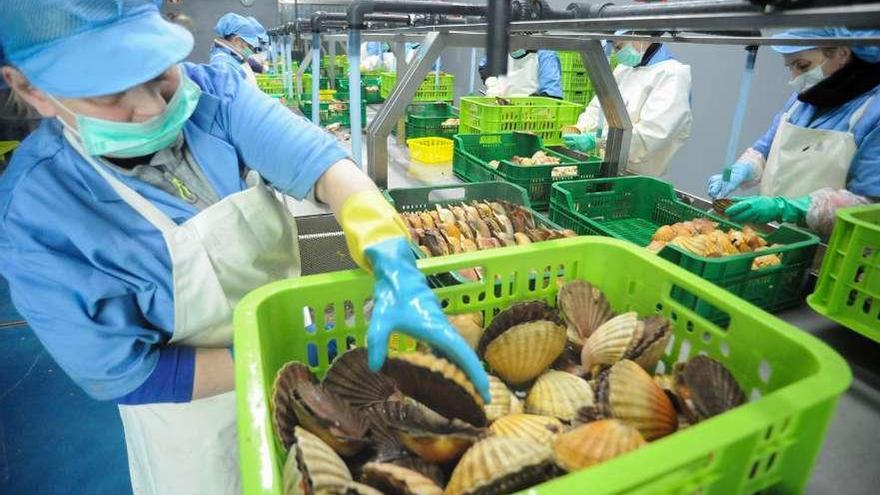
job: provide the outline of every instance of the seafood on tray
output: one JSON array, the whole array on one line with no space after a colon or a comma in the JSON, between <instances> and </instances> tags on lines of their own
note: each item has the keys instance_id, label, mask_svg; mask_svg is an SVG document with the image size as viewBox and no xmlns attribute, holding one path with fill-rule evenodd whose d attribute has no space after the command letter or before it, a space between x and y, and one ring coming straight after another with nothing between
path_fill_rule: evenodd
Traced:
<instances>
[{"instance_id":1,"label":"seafood on tray","mask_svg":"<svg viewBox=\"0 0 880 495\"><path fill-rule=\"evenodd\" d=\"M336 357L321 380L305 364L289 361L277 374L271 395L273 430L284 451L283 493L408 494L502 494L520 491L566 473L589 468L638 449L655 440L746 403L747 398L732 372L717 360L701 354L672 366L673 356L666 356L669 374L655 374L671 335L673 322L657 315L643 316L631 311L615 313L605 295L588 281L561 282L554 307L542 300L518 302L496 314L489 309L449 320L483 327L474 346L490 371L491 404L486 404L460 369L428 348L390 356L379 372L370 371L365 348L353 348Z\"/></svg>"},{"instance_id":2,"label":"seafood on tray","mask_svg":"<svg viewBox=\"0 0 880 495\"><path fill-rule=\"evenodd\" d=\"M659 227L653 234L651 242L646 248L650 251L656 253L662 250L666 245L672 245L699 256L715 258L762 251L771 248L779 247L775 244L770 246L752 227L746 226L741 230L731 229L726 232L720 229L718 223L705 218L696 218L692 220ZM781 264L782 260L780 254L773 253L756 257L753 261L751 269L755 270Z\"/></svg>"},{"instance_id":3,"label":"seafood on tray","mask_svg":"<svg viewBox=\"0 0 880 495\"><path fill-rule=\"evenodd\" d=\"M459 127L460 123L460 119L456 118L448 118L441 123L441 128L455 128Z\"/></svg>"},{"instance_id":4,"label":"seafood on tray","mask_svg":"<svg viewBox=\"0 0 880 495\"><path fill-rule=\"evenodd\" d=\"M542 241L576 236L575 232L569 229L559 230L544 227L536 223L534 216L527 208L505 201L474 201L457 205L437 206L432 210L415 211L400 213L409 228L413 240L426 257L442 256L506 246L521 245Z\"/></svg>"},{"instance_id":5,"label":"seafood on tray","mask_svg":"<svg viewBox=\"0 0 880 495\"><path fill-rule=\"evenodd\" d=\"M538 150L530 157L523 157L516 155L509 160L511 164L525 166L548 165L556 165L561 163L560 158L548 155L547 153L542 150ZM491 169L497 169L500 165L501 161L497 160L492 160L486 163ZM575 176L576 174L576 167L571 167L575 169Z\"/></svg>"}]
</instances>

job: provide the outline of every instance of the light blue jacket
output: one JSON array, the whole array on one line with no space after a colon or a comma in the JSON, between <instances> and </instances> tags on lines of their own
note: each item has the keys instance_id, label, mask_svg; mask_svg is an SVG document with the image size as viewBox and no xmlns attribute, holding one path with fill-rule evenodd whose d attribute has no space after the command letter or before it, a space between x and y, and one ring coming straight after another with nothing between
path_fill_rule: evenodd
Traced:
<instances>
[{"instance_id":1,"label":"light blue jacket","mask_svg":"<svg viewBox=\"0 0 880 495\"><path fill-rule=\"evenodd\" d=\"M162 390L145 393L155 401L188 400L192 382L191 365L181 347L167 345L174 332L174 320L171 260L161 233L130 207L64 139L58 121L47 120L21 144L0 181L0 274L9 281L12 299L54 359L79 386L96 399L118 399L148 384L153 387L175 387L176 392ZM256 170L279 190L296 198L305 198L326 169L349 154L328 134L287 109L223 66L182 64L187 73L203 91L199 104L184 128L185 141L208 180L221 198L244 189L243 168ZM119 174L118 178L154 204L179 224L198 213L191 205L145 182Z\"/></svg>"}]
</instances>

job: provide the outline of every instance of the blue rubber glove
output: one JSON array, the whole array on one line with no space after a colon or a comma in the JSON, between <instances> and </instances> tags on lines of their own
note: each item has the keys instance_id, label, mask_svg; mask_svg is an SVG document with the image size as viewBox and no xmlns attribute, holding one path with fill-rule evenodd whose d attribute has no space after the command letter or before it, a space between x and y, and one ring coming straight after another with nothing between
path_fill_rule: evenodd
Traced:
<instances>
[{"instance_id":1,"label":"blue rubber glove","mask_svg":"<svg viewBox=\"0 0 880 495\"><path fill-rule=\"evenodd\" d=\"M487 404L491 401L488 377L476 354L456 330L449 324L437 298L427 285L427 280L416 266L415 258L408 241L404 236L385 240L367 247L364 252L372 267L375 277L374 306L367 336L368 363L371 369L378 372L386 358L390 333L395 330L425 342L456 364L463 370Z\"/></svg>"},{"instance_id":2,"label":"blue rubber glove","mask_svg":"<svg viewBox=\"0 0 880 495\"><path fill-rule=\"evenodd\" d=\"M566 134L562 136L565 146L573 150L583 152L588 152L592 150L596 147L596 133L586 133L584 134Z\"/></svg>"},{"instance_id":3,"label":"blue rubber glove","mask_svg":"<svg viewBox=\"0 0 880 495\"><path fill-rule=\"evenodd\" d=\"M710 177L707 183L707 193L711 199L726 198L738 188L743 183L754 177L754 168L752 164L745 162L737 162L725 168L722 174L717 174Z\"/></svg>"},{"instance_id":4,"label":"blue rubber glove","mask_svg":"<svg viewBox=\"0 0 880 495\"><path fill-rule=\"evenodd\" d=\"M725 213L732 221L743 223L743 222L764 223L774 221L796 223L804 223L811 200L810 195L797 198L772 197L764 196L738 197L730 198L737 202L726 209Z\"/></svg>"}]
</instances>

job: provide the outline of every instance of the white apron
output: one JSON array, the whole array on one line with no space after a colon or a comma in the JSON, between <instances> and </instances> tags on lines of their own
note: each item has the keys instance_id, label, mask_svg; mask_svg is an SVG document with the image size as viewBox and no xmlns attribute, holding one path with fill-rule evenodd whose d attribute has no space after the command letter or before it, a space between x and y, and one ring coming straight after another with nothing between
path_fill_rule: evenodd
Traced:
<instances>
[{"instance_id":1,"label":"white apron","mask_svg":"<svg viewBox=\"0 0 880 495\"><path fill-rule=\"evenodd\" d=\"M872 96L852 114L847 131L805 128L790 124L789 119L801 102L796 102L780 119L780 123L772 142L760 184L760 194L766 196L797 197L807 195L821 188L844 189L849 169L857 148L852 130L872 101Z\"/></svg>"},{"instance_id":2,"label":"white apron","mask_svg":"<svg viewBox=\"0 0 880 495\"><path fill-rule=\"evenodd\" d=\"M248 172L246 190L231 195L205 209L179 226L145 198L120 181L95 159L85 154L73 137L67 139L125 201L163 234L173 267L175 326L171 343L196 347L229 347L232 343L232 315L234 307L246 293L269 282L300 275L300 262L295 219L255 171ZM119 406L125 432L133 493L137 495L239 495L240 479L234 391L187 403Z\"/></svg>"},{"instance_id":3,"label":"white apron","mask_svg":"<svg viewBox=\"0 0 880 495\"><path fill-rule=\"evenodd\" d=\"M538 73L539 66L537 53L530 53L518 59L508 56L508 70L506 74L498 77L498 83L501 90L499 94L491 96L530 96L538 91L539 86Z\"/></svg>"}]
</instances>

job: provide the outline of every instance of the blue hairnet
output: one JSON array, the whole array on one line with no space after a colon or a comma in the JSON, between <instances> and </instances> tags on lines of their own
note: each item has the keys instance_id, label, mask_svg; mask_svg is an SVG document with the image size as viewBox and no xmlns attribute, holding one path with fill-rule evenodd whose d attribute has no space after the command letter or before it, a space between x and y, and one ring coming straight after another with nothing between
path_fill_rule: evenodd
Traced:
<instances>
[{"instance_id":1,"label":"blue hairnet","mask_svg":"<svg viewBox=\"0 0 880 495\"><path fill-rule=\"evenodd\" d=\"M227 13L220 18L215 27L215 31L219 36L224 37L236 35L243 39L252 47L259 47L259 31L254 22L247 18L235 13Z\"/></svg>"},{"instance_id":2,"label":"blue hairnet","mask_svg":"<svg viewBox=\"0 0 880 495\"><path fill-rule=\"evenodd\" d=\"M17 67L35 87L55 96L71 98L98 96L121 92L154 78L189 55L193 46L193 36L185 29L163 19L159 12L156 0L4 0L0 12L0 43L5 53L6 63Z\"/></svg>"},{"instance_id":3,"label":"blue hairnet","mask_svg":"<svg viewBox=\"0 0 880 495\"><path fill-rule=\"evenodd\" d=\"M825 28L795 29L776 34L772 37L775 39L814 39L843 37L848 38L871 37L876 37L880 36L880 30L850 30L846 28L835 28L827 27ZM853 55L867 62L872 63L880 62L880 45L860 45L851 47ZM816 46L773 45L773 50L781 54L790 54L817 48Z\"/></svg>"},{"instance_id":4,"label":"blue hairnet","mask_svg":"<svg viewBox=\"0 0 880 495\"><path fill-rule=\"evenodd\" d=\"M263 26L256 18L252 16L248 16L248 20L253 24L256 30L257 36L260 42L265 43L269 43L268 35L266 30Z\"/></svg>"}]
</instances>

